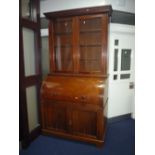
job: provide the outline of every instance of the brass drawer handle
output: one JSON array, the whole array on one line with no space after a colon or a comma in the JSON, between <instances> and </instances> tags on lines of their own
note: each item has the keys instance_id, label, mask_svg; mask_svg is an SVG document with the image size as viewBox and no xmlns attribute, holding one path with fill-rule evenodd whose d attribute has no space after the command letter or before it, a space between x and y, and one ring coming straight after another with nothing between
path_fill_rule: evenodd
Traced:
<instances>
[{"instance_id":1,"label":"brass drawer handle","mask_svg":"<svg viewBox=\"0 0 155 155\"><path fill-rule=\"evenodd\" d=\"M79 99L77 98L79 97L75 97L75 100Z\"/></svg>"}]
</instances>

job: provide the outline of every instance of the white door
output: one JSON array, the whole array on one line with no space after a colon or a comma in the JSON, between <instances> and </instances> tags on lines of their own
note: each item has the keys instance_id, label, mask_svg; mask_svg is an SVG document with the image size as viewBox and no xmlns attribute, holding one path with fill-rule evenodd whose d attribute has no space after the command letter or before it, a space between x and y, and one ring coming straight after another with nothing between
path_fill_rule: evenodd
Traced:
<instances>
[{"instance_id":1,"label":"white door","mask_svg":"<svg viewBox=\"0 0 155 155\"><path fill-rule=\"evenodd\" d=\"M111 24L110 28L109 49L109 81L108 98L109 96L108 103L108 117L114 117L131 113L134 118L134 81L135 83L134 76L134 56L135 52L134 41L135 43L134 34L134 28L135 27L131 26L116 24Z\"/></svg>"}]
</instances>

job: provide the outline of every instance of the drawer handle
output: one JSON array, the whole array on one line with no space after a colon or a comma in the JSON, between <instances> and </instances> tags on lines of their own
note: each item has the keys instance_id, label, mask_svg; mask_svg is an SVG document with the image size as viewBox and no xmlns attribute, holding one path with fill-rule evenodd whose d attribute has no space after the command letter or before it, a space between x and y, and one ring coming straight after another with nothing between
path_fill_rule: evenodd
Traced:
<instances>
[{"instance_id":1,"label":"drawer handle","mask_svg":"<svg viewBox=\"0 0 155 155\"><path fill-rule=\"evenodd\" d=\"M75 100L79 99L77 98L79 97L75 97Z\"/></svg>"}]
</instances>

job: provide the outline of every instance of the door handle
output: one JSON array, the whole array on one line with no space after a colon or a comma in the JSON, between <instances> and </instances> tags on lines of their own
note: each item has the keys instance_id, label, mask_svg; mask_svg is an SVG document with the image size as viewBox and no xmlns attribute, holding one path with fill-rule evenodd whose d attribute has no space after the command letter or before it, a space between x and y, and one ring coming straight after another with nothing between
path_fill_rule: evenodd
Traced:
<instances>
[{"instance_id":1,"label":"door handle","mask_svg":"<svg viewBox=\"0 0 155 155\"><path fill-rule=\"evenodd\" d=\"M134 82L130 82L129 85L129 89L134 89L135 85Z\"/></svg>"}]
</instances>

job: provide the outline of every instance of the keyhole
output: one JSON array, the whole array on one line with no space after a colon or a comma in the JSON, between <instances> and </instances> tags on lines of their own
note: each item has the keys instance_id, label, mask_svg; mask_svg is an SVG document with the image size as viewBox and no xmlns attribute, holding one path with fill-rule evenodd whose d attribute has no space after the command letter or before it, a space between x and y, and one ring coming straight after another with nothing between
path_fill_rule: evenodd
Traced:
<instances>
[{"instance_id":1,"label":"keyhole","mask_svg":"<svg viewBox=\"0 0 155 155\"><path fill-rule=\"evenodd\" d=\"M66 28L68 24L68 23L66 21L65 26Z\"/></svg>"}]
</instances>

